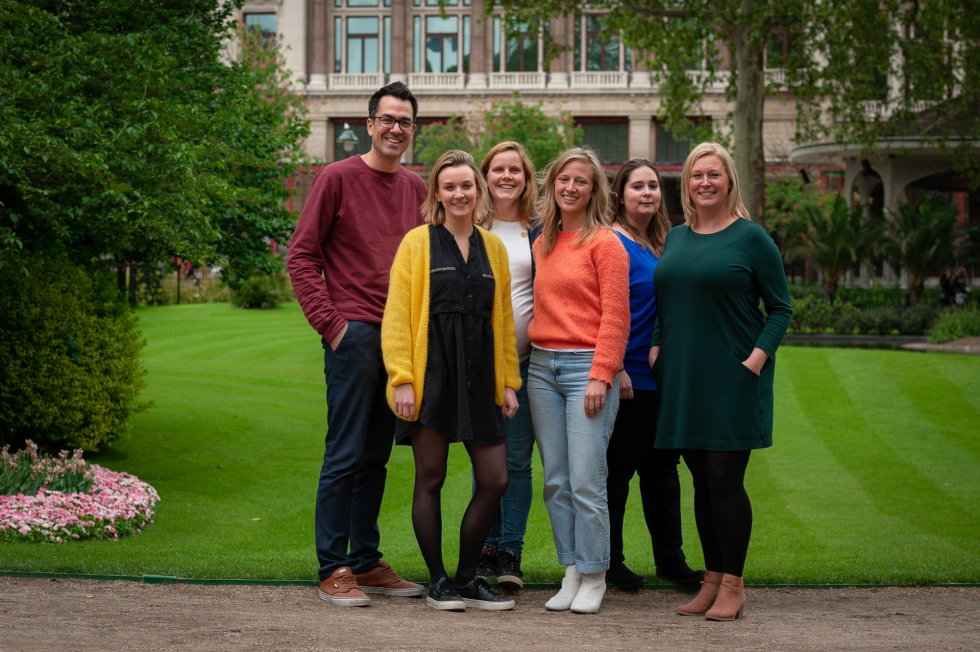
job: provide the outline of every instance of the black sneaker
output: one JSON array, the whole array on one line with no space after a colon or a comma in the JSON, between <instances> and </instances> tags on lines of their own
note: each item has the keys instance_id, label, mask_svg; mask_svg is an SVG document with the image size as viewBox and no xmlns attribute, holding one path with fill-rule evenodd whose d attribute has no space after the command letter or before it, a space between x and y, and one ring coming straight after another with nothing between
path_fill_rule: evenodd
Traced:
<instances>
[{"instance_id":1,"label":"black sneaker","mask_svg":"<svg viewBox=\"0 0 980 652\"><path fill-rule=\"evenodd\" d=\"M484 544L478 564L476 573L477 577L487 578L496 576L498 573L499 560L497 548L488 544Z\"/></svg>"},{"instance_id":2,"label":"black sneaker","mask_svg":"<svg viewBox=\"0 0 980 652\"><path fill-rule=\"evenodd\" d=\"M631 591L640 589L646 581L644 577L634 572L623 564L616 564L608 569L605 576L606 581L623 590Z\"/></svg>"},{"instance_id":3,"label":"black sneaker","mask_svg":"<svg viewBox=\"0 0 980 652\"><path fill-rule=\"evenodd\" d=\"M506 550L500 550L498 556L498 561L497 584L502 589L513 591L517 591L523 588L523 574L521 570L521 556L512 554Z\"/></svg>"},{"instance_id":4,"label":"black sneaker","mask_svg":"<svg viewBox=\"0 0 980 652\"><path fill-rule=\"evenodd\" d=\"M467 605L460 596L451 580L447 577L443 576L434 583L430 584L428 592L427 601L428 605L438 610L465 611Z\"/></svg>"},{"instance_id":5,"label":"black sneaker","mask_svg":"<svg viewBox=\"0 0 980 652\"><path fill-rule=\"evenodd\" d=\"M668 566L657 566L656 571L657 576L667 579L678 584L686 585L691 584L697 584L701 582L705 574L704 570L692 570L684 560L675 562Z\"/></svg>"},{"instance_id":6,"label":"black sneaker","mask_svg":"<svg viewBox=\"0 0 980 652\"><path fill-rule=\"evenodd\" d=\"M467 607L493 611L514 609L515 601L493 591L484 579L478 577L462 586L457 586L456 590Z\"/></svg>"}]
</instances>

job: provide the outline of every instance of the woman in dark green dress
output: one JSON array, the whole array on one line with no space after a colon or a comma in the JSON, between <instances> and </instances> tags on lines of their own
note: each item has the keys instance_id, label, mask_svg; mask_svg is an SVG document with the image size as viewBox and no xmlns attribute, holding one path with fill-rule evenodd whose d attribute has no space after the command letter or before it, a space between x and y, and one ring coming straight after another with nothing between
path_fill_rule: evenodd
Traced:
<instances>
[{"instance_id":1,"label":"woman in dark green dress","mask_svg":"<svg viewBox=\"0 0 980 652\"><path fill-rule=\"evenodd\" d=\"M691 152L683 168L681 183L685 222L668 233L662 258L654 276L659 315L650 353L662 399L655 444L656 448L681 449L694 481L695 516L707 570L702 587L695 599L676 610L681 615L703 615L710 620L733 620L741 614L745 599L742 576L752 525L751 505L743 483L751 450L771 447L775 353L790 322L792 311L781 255L764 228L751 221L741 199L737 175L729 152L715 143L701 143Z\"/></svg>"}]
</instances>

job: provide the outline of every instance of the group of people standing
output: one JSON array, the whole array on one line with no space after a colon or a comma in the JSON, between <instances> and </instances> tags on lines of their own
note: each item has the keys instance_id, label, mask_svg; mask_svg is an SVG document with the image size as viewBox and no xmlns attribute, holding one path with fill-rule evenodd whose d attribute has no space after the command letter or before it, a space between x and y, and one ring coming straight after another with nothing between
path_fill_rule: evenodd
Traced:
<instances>
[{"instance_id":1,"label":"group of people standing","mask_svg":"<svg viewBox=\"0 0 980 652\"><path fill-rule=\"evenodd\" d=\"M544 498L564 576L559 591L544 604L548 610L597 613L609 582L624 589L637 589L646 580L625 566L622 529L630 481L637 474L658 575L684 584L702 582L699 594L676 613L729 621L740 615L745 599L742 576L751 528L751 509L743 480L751 450L771 445L773 360L792 313L780 255L767 233L747 218L731 157L722 147L706 142L692 152L681 175L685 224L670 230L659 172L647 159L630 160L610 183L591 149L572 147L549 164L538 187L535 168L522 144L509 141L493 146L479 166L468 153L454 149L443 154L431 170L428 188L399 162L414 134L418 103L407 87L397 81L375 92L368 104L369 153L329 165L318 175L291 242L288 269L304 314L323 340L329 426L317 495L316 534L321 599L343 606L367 606L370 594L422 596L426 587L404 580L381 558L377 522L392 441L411 446L416 467L411 520L430 578L426 602L438 610L509 610L516 604L507 592L522 588L521 556L532 499L531 460L536 441L543 467ZM443 564L441 498L451 442L462 442L473 465L473 494L460 523L459 559L452 578ZM693 475L695 519L708 572L691 570L682 551L678 464L682 456Z\"/></svg>"}]
</instances>

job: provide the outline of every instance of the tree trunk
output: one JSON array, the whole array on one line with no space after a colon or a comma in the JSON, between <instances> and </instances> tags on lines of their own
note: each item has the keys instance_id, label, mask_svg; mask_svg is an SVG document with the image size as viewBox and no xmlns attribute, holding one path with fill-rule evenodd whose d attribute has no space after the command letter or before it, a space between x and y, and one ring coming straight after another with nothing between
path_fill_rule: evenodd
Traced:
<instances>
[{"instance_id":1,"label":"tree trunk","mask_svg":"<svg viewBox=\"0 0 980 652\"><path fill-rule=\"evenodd\" d=\"M732 33L731 43L733 51L736 75L736 94L733 118L733 159L740 182L744 202L753 220L764 223L765 181L765 159L763 141L763 116L765 97L764 56L764 39L753 44L749 30ZM739 12L747 22L756 0L741 0Z\"/></svg>"}]
</instances>

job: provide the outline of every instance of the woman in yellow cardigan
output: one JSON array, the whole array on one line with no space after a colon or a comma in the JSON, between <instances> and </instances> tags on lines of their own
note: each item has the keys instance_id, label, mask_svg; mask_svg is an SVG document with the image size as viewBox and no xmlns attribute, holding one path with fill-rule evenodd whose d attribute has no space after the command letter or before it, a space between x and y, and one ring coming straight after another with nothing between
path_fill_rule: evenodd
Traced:
<instances>
[{"instance_id":1,"label":"woman in yellow cardigan","mask_svg":"<svg viewBox=\"0 0 980 652\"><path fill-rule=\"evenodd\" d=\"M387 399L397 417L396 442L412 446L416 469L412 514L414 530L431 577L427 602L440 610L463 610L469 607L488 610L512 609L515 601L495 593L476 572L482 546L507 483L504 417L511 418L518 408L516 391L520 386L507 254L501 239L475 225L475 217L487 210L487 189L471 155L454 149L442 155L434 166L423 212L428 223L409 232L399 247L391 271L390 286L381 331L384 360L389 377ZM476 490L463 517L460 529L459 558L455 581L449 579L443 563L440 495L447 471L449 443L463 442L475 472Z\"/></svg>"}]
</instances>

